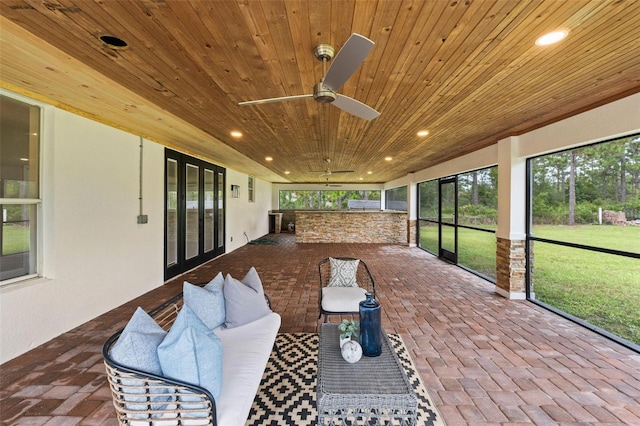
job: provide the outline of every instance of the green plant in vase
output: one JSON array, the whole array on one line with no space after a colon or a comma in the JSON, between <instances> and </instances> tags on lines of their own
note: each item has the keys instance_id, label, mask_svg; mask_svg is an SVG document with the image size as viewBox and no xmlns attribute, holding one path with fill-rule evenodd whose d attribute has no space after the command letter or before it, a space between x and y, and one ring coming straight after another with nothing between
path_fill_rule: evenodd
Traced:
<instances>
[{"instance_id":1,"label":"green plant in vase","mask_svg":"<svg viewBox=\"0 0 640 426\"><path fill-rule=\"evenodd\" d=\"M341 323L338 325L338 329L340 332L340 347L347 341L351 340L352 337L359 337L359 321L343 319Z\"/></svg>"}]
</instances>

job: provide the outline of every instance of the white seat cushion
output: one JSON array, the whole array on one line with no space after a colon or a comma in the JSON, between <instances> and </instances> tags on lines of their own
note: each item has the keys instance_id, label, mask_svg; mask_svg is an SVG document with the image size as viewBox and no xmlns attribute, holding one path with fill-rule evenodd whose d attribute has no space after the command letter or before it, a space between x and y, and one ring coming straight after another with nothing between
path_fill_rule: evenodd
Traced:
<instances>
[{"instance_id":1,"label":"white seat cushion","mask_svg":"<svg viewBox=\"0 0 640 426\"><path fill-rule=\"evenodd\" d=\"M322 287L322 306L323 310L331 312L359 312L359 302L366 299L365 295L366 291L365 289L358 287Z\"/></svg>"},{"instance_id":2,"label":"white seat cushion","mask_svg":"<svg viewBox=\"0 0 640 426\"><path fill-rule=\"evenodd\" d=\"M216 401L218 425L231 426L241 426L245 424L254 399L280 327L281 317L276 313L272 312L252 322L233 328L220 327L214 331L222 342L223 350L223 378L220 398Z\"/></svg>"},{"instance_id":3,"label":"white seat cushion","mask_svg":"<svg viewBox=\"0 0 640 426\"><path fill-rule=\"evenodd\" d=\"M233 328L218 327L214 331L222 343L223 350L222 385L219 397L216 401L217 415L217 424L221 426L244 426L247 419L281 324L281 318L279 314L272 312L267 315L250 323ZM152 426L177 426L176 414L164 414L162 418L151 422ZM194 420L182 420L179 424L187 426L196 426L208 424L205 420L192 419ZM150 426L148 421L134 421L131 426Z\"/></svg>"}]
</instances>

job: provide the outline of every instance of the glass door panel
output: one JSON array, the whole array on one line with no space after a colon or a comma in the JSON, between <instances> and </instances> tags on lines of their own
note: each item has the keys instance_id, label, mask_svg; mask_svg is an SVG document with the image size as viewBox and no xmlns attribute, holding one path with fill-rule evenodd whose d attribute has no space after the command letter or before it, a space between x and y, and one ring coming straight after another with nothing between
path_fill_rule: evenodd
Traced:
<instances>
[{"instance_id":1,"label":"glass door panel","mask_svg":"<svg viewBox=\"0 0 640 426\"><path fill-rule=\"evenodd\" d=\"M165 196L166 200L166 217L165 221L166 225L166 241L165 245L166 255L166 267L168 268L177 265L178 259L178 169L178 162L174 159L168 158L166 164L166 192Z\"/></svg>"},{"instance_id":2,"label":"glass door panel","mask_svg":"<svg viewBox=\"0 0 640 426\"><path fill-rule=\"evenodd\" d=\"M214 217L215 197L215 185L214 181L215 175L213 170L208 169L204 169L204 252L206 253L210 252L214 249L215 215Z\"/></svg>"},{"instance_id":3,"label":"glass door panel","mask_svg":"<svg viewBox=\"0 0 640 426\"><path fill-rule=\"evenodd\" d=\"M224 173L219 172L217 186L218 190L217 199L218 206L217 207L218 214L217 221L217 249L224 248L225 234L224 229L224 217L225 213L224 208L224 185L225 181L224 177Z\"/></svg>"},{"instance_id":4,"label":"glass door panel","mask_svg":"<svg viewBox=\"0 0 640 426\"><path fill-rule=\"evenodd\" d=\"M186 164L186 192L185 190L186 198L185 233L186 237L185 244L185 258L189 260L199 255L199 228L200 206L199 200L200 196L199 183L199 167L191 164Z\"/></svg>"},{"instance_id":5,"label":"glass door panel","mask_svg":"<svg viewBox=\"0 0 640 426\"><path fill-rule=\"evenodd\" d=\"M457 246L456 235L457 213L457 191L455 178L440 180L440 187L439 196L440 204L440 248L439 255L445 259L457 264Z\"/></svg>"}]
</instances>

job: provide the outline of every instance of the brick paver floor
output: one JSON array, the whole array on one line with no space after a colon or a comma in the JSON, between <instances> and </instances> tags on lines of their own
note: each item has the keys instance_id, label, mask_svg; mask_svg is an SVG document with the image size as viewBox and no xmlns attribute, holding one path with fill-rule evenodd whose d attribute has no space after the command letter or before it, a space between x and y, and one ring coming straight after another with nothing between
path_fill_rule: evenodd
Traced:
<instances>
[{"instance_id":1,"label":"brick paver floor","mask_svg":"<svg viewBox=\"0 0 640 426\"><path fill-rule=\"evenodd\" d=\"M116 425L101 357L102 344L111 334L124 325L138 305L148 310L180 290L183 281L208 282L219 270L241 279L250 266L255 266L272 301L273 309L282 316L281 332L315 332L318 324L318 261L329 256L351 256L365 260L374 277L383 311L383 325L388 332L401 334L432 397L448 425L508 424L526 422L538 424L617 424L640 425L640 355L554 314L525 301L511 301L495 294L493 285L457 267L450 265L419 249L396 245L366 244L296 244L292 234L269 234L269 238L278 240L278 245L248 245L208 263L27 353L1 366L0 415L3 424L28 425Z\"/></svg>"}]
</instances>

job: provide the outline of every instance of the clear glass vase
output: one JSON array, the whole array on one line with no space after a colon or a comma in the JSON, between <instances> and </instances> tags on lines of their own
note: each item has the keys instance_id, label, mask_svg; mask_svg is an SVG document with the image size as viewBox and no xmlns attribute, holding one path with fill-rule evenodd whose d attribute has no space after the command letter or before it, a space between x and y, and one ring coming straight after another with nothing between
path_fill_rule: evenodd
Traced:
<instances>
[{"instance_id":1,"label":"clear glass vase","mask_svg":"<svg viewBox=\"0 0 640 426\"><path fill-rule=\"evenodd\" d=\"M380 303L373 298L373 294L367 292L365 300L360 302L359 307L360 333L360 341L362 348L363 356L374 357L379 356L382 350L381 339L381 310Z\"/></svg>"}]
</instances>

